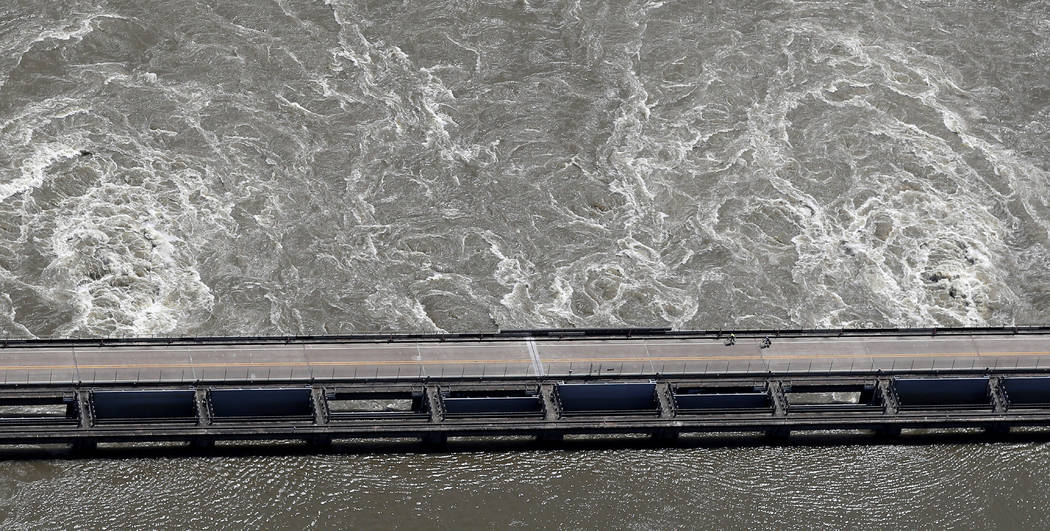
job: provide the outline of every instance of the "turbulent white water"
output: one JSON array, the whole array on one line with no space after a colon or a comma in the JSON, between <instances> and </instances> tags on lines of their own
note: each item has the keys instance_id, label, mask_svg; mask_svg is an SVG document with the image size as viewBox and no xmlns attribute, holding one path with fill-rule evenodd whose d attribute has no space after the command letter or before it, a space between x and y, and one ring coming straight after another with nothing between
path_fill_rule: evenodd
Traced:
<instances>
[{"instance_id":1,"label":"turbulent white water","mask_svg":"<svg viewBox=\"0 0 1050 531\"><path fill-rule=\"evenodd\" d=\"M18 1L0 9L0 290L5 294L3 332L12 335L315 333L384 330L456 330L543 326L745 326L998 325L1044 323L1048 320L1050 66L1047 3L761 2L755 4L676 2L361 3L352 1L137 5L93 0L49 5Z\"/></svg>"}]
</instances>

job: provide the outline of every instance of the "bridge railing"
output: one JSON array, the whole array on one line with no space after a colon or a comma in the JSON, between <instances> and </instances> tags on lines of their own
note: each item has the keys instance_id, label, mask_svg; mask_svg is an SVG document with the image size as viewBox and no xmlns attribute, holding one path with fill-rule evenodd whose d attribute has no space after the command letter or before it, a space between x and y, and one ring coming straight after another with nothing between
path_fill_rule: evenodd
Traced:
<instances>
[{"instance_id":1,"label":"bridge railing","mask_svg":"<svg viewBox=\"0 0 1050 531\"><path fill-rule=\"evenodd\" d=\"M493 364L469 364L434 367L426 365L386 366L352 366L306 363L298 365L265 364L227 367L155 367L79 368L72 370L6 367L0 369L0 386L58 385L171 384L242 382L411 381L465 379L489 380L555 378L582 379L607 378L629 378L703 376L762 376L772 374L797 375L852 375L876 373L893 374L929 373L1020 372L1050 369L1050 359L1034 356L1017 355L992 357L903 359L892 358L864 360L838 358L802 360L705 360L637 362L546 362L539 366L521 363Z\"/></svg>"},{"instance_id":2,"label":"bridge railing","mask_svg":"<svg viewBox=\"0 0 1050 531\"><path fill-rule=\"evenodd\" d=\"M472 332L418 331L399 332L389 331L343 334L305 335L190 336L145 335L141 336L99 336L27 337L10 335L10 331L0 332L0 349L10 347L101 346L266 344L372 342L506 341L527 338L564 340L606 338L724 338L732 336L743 338L791 338L908 336L920 337L987 335L1017 335L1050 334L1050 325L1019 325L1014 326L962 327L892 327L870 328L732 328L677 330L665 327L637 328L510 329Z\"/></svg>"}]
</instances>

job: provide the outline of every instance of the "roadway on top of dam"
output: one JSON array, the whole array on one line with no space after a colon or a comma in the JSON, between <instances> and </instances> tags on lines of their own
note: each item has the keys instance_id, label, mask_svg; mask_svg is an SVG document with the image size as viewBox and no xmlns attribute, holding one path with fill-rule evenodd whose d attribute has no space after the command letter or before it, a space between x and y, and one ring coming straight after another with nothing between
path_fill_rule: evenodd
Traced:
<instances>
[{"instance_id":1,"label":"roadway on top of dam","mask_svg":"<svg viewBox=\"0 0 1050 531\"><path fill-rule=\"evenodd\" d=\"M1050 334L1004 334L832 336L820 337L774 337L765 349L762 336L739 337L730 345L725 337L664 337L584 339L516 338L494 341L425 341L323 342L200 344L101 344L10 345L0 349L0 385L141 383L158 384L192 382L447 378L559 377L586 376L761 374L766 373L816 374L873 372L1029 369L1050 369Z\"/></svg>"}]
</instances>

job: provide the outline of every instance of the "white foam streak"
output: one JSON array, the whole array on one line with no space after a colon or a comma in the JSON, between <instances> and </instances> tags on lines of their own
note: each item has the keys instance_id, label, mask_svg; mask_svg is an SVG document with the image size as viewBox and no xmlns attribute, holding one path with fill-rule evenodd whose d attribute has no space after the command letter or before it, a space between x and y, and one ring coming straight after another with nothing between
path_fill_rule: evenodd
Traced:
<instances>
[{"instance_id":1,"label":"white foam streak","mask_svg":"<svg viewBox=\"0 0 1050 531\"><path fill-rule=\"evenodd\" d=\"M0 201L4 201L14 195L31 191L42 184L47 176L46 170L53 164L61 160L75 157L79 155L79 150L64 144L51 142L36 144L32 155L25 159L20 166L20 175L9 182L0 182Z\"/></svg>"},{"instance_id":2,"label":"white foam streak","mask_svg":"<svg viewBox=\"0 0 1050 531\"><path fill-rule=\"evenodd\" d=\"M1003 238L1008 228L983 205L988 188L973 187L984 178L966 164L951 142L915 123L907 122L863 97L827 101L821 94L837 92L840 87L883 87L915 99L941 116L944 126L1004 170L1019 167L1016 159L1006 163L993 145L968 134L965 119L938 98L939 87L960 88L945 73L918 66L932 60L883 46L861 44L857 39L803 24L792 29L811 38L828 39L850 52L850 62L866 67L848 77L771 92L775 95L748 112L749 137L756 168L786 201L768 203L786 209L799 225L799 234L792 238L798 257L792 276L818 299L838 298L835 293L869 290L888 321L903 326L940 323L983 325L1000 308L1016 300L1001 273L1008 251ZM834 107L863 109L871 115L872 132L909 147L917 163L956 185L949 188L924 183L917 189L901 186L910 179L921 180L902 171L884 173L867 169L857 176L849 195L873 194L859 206L839 199L819 199L782 174L797 164L788 135L790 113L815 99ZM819 324L830 326L861 324L835 317L845 312L830 309ZM910 65L906 75L898 73L899 65ZM916 88L913 79L920 79L922 88Z\"/></svg>"}]
</instances>

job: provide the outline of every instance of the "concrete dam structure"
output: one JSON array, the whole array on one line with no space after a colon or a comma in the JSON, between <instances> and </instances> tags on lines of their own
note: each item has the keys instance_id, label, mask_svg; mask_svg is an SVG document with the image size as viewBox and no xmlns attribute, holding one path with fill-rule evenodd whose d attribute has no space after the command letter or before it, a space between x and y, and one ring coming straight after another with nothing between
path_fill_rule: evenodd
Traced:
<instances>
[{"instance_id":1,"label":"concrete dam structure","mask_svg":"<svg viewBox=\"0 0 1050 531\"><path fill-rule=\"evenodd\" d=\"M0 444L67 444L88 449L100 443L185 442L207 447L217 441L300 440L323 445L341 439L416 438L435 444L459 437L528 436L550 441L578 435L643 434L670 440L681 434L712 432L756 432L782 438L794 432L856 430L892 435L908 430L976 428L998 433L1050 426L1050 328L824 330L676 331L663 329L529 330L478 334L79 340L11 340L0 345Z\"/></svg>"}]
</instances>

